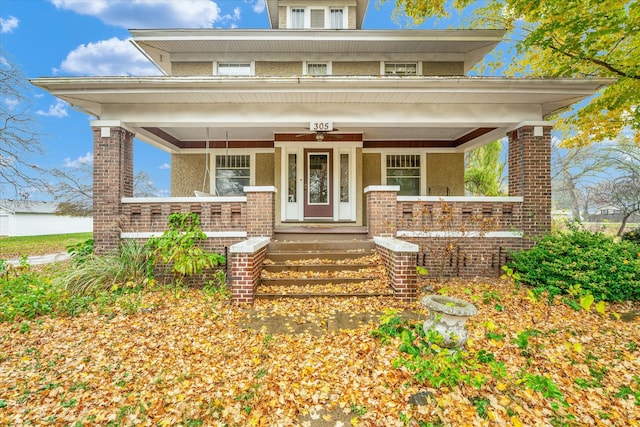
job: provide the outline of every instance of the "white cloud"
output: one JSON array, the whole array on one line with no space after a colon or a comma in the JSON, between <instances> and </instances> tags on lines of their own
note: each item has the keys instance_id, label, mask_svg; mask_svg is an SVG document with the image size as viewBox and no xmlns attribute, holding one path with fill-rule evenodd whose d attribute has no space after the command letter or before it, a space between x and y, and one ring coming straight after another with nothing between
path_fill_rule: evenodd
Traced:
<instances>
[{"instance_id":1,"label":"white cloud","mask_svg":"<svg viewBox=\"0 0 640 427\"><path fill-rule=\"evenodd\" d=\"M265 0L254 0L252 6L253 11L258 14L262 13L265 9Z\"/></svg>"},{"instance_id":2,"label":"white cloud","mask_svg":"<svg viewBox=\"0 0 640 427\"><path fill-rule=\"evenodd\" d=\"M55 104L49 106L49 108L47 111L39 110L35 113L42 116L55 117L60 118L68 116L67 108L68 104L63 101L58 99Z\"/></svg>"},{"instance_id":3,"label":"white cloud","mask_svg":"<svg viewBox=\"0 0 640 427\"><path fill-rule=\"evenodd\" d=\"M10 33L11 32L18 27L19 22L18 18L12 16L8 16L10 17L6 19L0 17L0 34L6 33Z\"/></svg>"},{"instance_id":4,"label":"white cloud","mask_svg":"<svg viewBox=\"0 0 640 427\"><path fill-rule=\"evenodd\" d=\"M12 98L6 97L3 100L4 104L6 105L9 110L13 110L20 104L20 100L16 98Z\"/></svg>"},{"instance_id":5,"label":"white cloud","mask_svg":"<svg viewBox=\"0 0 640 427\"><path fill-rule=\"evenodd\" d=\"M84 0L50 0L57 8L70 10L80 14L94 16L107 24L128 29L159 28L209 28L220 19L220 9L216 2L211 0L94 0L90 1Z\"/></svg>"},{"instance_id":6,"label":"white cloud","mask_svg":"<svg viewBox=\"0 0 640 427\"><path fill-rule=\"evenodd\" d=\"M127 40L122 40L115 37L110 39L81 45L69 53L56 72L60 71L74 75L90 75L111 76L134 75L161 75L160 71L152 64Z\"/></svg>"},{"instance_id":7,"label":"white cloud","mask_svg":"<svg viewBox=\"0 0 640 427\"><path fill-rule=\"evenodd\" d=\"M72 160L69 158L65 158L64 162L64 166L67 167L72 168L76 168L80 167L84 165L91 164L93 163L93 155L91 152L87 152L86 155L78 157L78 158Z\"/></svg>"},{"instance_id":8,"label":"white cloud","mask_svg":"<svg viewBox=\"0 0 640 427\"><path fill-rule=\"evenodd\" d=\"M163 170L167 170L171 168L171 167L168 163L164 163L159 166L159 169Z\"/></svg>"}]
</instances>

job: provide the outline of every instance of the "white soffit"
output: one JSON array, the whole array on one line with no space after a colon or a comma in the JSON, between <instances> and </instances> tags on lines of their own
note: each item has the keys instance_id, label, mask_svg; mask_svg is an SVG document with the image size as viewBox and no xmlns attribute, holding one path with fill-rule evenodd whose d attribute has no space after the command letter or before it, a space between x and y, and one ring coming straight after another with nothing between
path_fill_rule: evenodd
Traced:
<instances>
[{"instance_id":1,"label":"white soffit","mask_svg":"<svg viewBox=\"0 0 640 427\"><path fill-rule=\"evenodd\" d=\"M466 71L496 46L504 36L504 30L290 30L200 29L183 29L179 30L130 30L133 37L133 43L167 73L171 61L203 60L214 60L220 57L226 58L231 52L236 60L254 60L271 56L276 60L288 57L301 59L313 54L315 58L324 57L324 61L339 58L357 58L385 60L385 57L412 59L464 62Z\"/></svg>"}]
</instances>

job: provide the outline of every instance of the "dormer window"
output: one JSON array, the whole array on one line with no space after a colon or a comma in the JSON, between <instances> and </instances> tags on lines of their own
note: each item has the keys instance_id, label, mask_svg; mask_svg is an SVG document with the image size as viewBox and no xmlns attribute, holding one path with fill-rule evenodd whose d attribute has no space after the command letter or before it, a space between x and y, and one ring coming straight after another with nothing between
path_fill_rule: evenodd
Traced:
<instances>
[{"instance_id":1,"label":"dormer window","mask_svg":"<svg viewBox=\"0 0 640 427\"><path fill-rule=\"evenodd\" d=\"M299 7L297 6L288 8L288 28L293 29L342 29L347 27L345 9L341 7L321 7L317 6L311 7Z\"/></svg>"}]
</instances>

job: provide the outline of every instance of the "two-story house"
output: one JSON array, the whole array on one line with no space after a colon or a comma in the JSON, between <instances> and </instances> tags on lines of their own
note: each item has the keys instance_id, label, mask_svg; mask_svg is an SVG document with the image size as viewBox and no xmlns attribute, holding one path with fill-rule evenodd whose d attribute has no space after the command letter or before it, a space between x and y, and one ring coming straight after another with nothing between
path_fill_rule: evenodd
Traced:
<instances>
[{"instance_id":1,"label":"two-story house","mask_svg":"<svg viewBox=\"0 0 640 427\"><path fill-rule=\"evenodd\" d=\"M131 30L134 45L164 73L162 77L86 77L33 79L33 83L94 117L94 236L98 253L113 249L121 238L145 238L164 229L169 212L198 211L213 248L227 247L251 237L272 238L279 228L301 226L361 227L372 237L383 235L415 240L430 231L413 220L420 205L431 204L435 210L442 199L455 206L459 215L478 213L496 217L499 227L470 246L463 270L471 274L497 269L504 250L527 246L526 237L550 230L551 190L549 178L551 127L547 117L595 93L610 81L595 79L469 77L464 75L502 40L503 30L362 30L369 0L266 0L271 29L177 29ZM464 189L464 153L505 136L509 139L509 198L467 198ZM133 199L133 137L171 153L171 198Z\"/></svg>"}]
</instances>

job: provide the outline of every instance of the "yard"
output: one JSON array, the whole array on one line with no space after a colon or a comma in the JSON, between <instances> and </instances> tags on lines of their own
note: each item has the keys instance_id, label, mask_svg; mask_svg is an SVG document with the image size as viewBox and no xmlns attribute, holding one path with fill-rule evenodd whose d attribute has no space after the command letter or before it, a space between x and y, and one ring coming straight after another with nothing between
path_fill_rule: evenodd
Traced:
<instances>
[{"instance_id":1,"label":"yard","mask_svg":"<svg viewBox=\"0 0 640 427\"><path fill-rule=\"evenodd\" d=\"M489 425L593 425L640 426L640 322L637 303L608 304L604 315L592 307L573 309L557 300L538 297L525 287L514 286L511 280L483 279L472 281L424 282L435 292L473 301L480 312L469 321L470 340L466 351L453 354L436 351L427 358L412 358L404 351L412 351L405 341L412 322L400 324L393 314L411 310L419 321L424 315L418 304L402 304L391 299L303 300L259 302L252 309L230 305L224 294L213 289L194 290L177 287L126 293L107 304L94 304L92 311L73 316L41 316L34 319L0 323L0 425L123 425L243 426L248 425L366 426ZM367 311L372 322L335 327L336 317L367 319ZM416 360L429 360L433 363L416 367Z\"/></svg>"}]
</instances>

